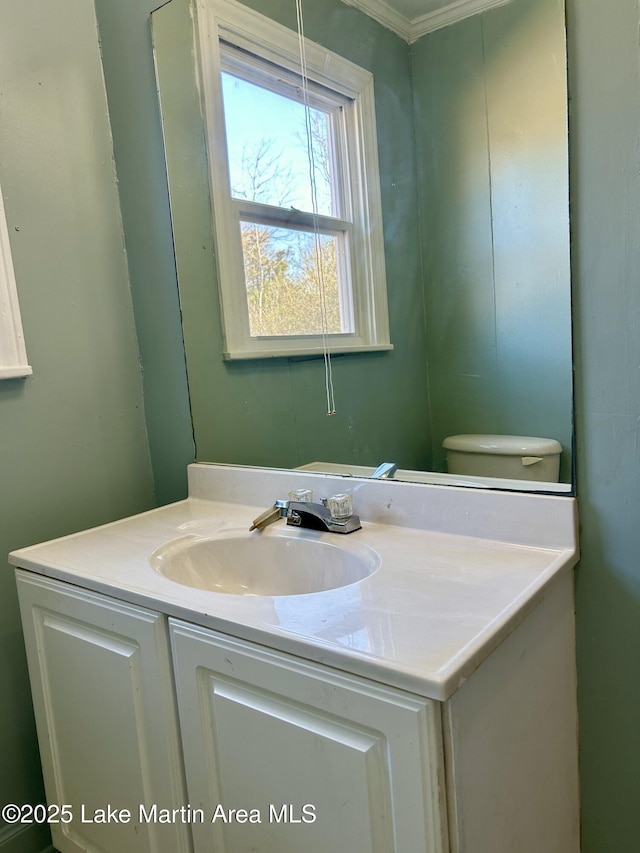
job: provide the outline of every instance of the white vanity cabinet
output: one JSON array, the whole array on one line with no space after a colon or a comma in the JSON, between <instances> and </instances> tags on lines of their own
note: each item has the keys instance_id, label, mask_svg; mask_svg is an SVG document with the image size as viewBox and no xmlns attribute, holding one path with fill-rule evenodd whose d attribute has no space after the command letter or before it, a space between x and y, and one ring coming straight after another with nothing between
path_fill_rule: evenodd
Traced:
<instances>
[{"instance_id":1,"label":"white vanity cabinet","mask_svg":"<svg viewBox=\"0 0 640 853\"><path fill-rule=\"evenodd\" d=\"M18 569L17 578L48 802L73 805L73 823L52 825L55 847L63 853L183 853L333 853L339 849L355 853L579 853L573 590L572 573L560 574L512 630L447 699L440 701L331 667L54 580ZM80 820L109 805L131 810L131 821L102 823ZM140 819L139 807L183 810L168 824Z\"/></svg>"},{"instance_id":2,"label":"white vanity cabinet","mask_svg":"<svg viewBox=\"0 0 640 853\"><path fill-rule=\"evenodd\" d=\"M447 850L444 807L444 771L440 703L380 685L177 620L170 620L176 679L189 798L216 819L193 824L195 853L223 850L229 853L326 853L343 850L353 853L443 853Z\"/></svg>"},{"instance_id":3,"label":"white vanity cabinet","mask_svg":"<svg viewBox=\"0 0 640 853\"><path fill-rule=\"evenodd\" d=\"M192 850L188 825L141 821L138 806L176 808L186 803L166 619L157 613L33 574L17 571L17 581L43 771L48 803L69 806L70 822L51 822L53 845L63 853L185 853Z\"/></svg>"}]
</instances>

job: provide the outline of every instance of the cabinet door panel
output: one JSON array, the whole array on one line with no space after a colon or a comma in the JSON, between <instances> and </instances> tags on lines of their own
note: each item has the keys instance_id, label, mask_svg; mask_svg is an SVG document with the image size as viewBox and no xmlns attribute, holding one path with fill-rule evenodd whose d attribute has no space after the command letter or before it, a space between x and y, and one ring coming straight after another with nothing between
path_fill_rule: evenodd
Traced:
<instances>
[{"instance_id":1,"label":"cabinet door panel","mask_svg":"<svg viewBox=\"0 0 640 853\"><path fill-rule=\"evenodd\" d=\"M319 716L310 709L293 705L286 700L252 692L239 685L222 681L205 670L200 670L201 688L210 703L207 711L214 723L212 748L215 755L220 802L231 805L259 804L263 826L269 825L274 848L282 852L305 850L310 853L343 848L356 853L392 850L391 806L387 784L389 771L386 759L386 739L381 732L366 732L340 719ZM230 823L223 832L230 851L250 851L265 837L263 827ZM321 833L310 830L312 820L324 826Z\"/></svg>"},{"instance_id":2,"label":"cabinet door panel","mask_svg":"<svg viewBox=\"0 0 640 853\"><path fill-rule=\"evenodd\" d=\"M103 851L109 853L169 853L191 849L188 828L179 824L169 826L140 819L140 807L178 808L185 800L165 622L157 614L43 578L17 573L18 586L48 802L72 805L72 823L51 825L55 846L62 851ZM109 807L128 810L129 815L108 813Z\"/></svg>"},{"instance_id":3,"label":"cabinet door panel","mask_svg":"<svg viewBox=\"0 0 640 853\"><path fill-rule=\"evenodd\" d=\"M438 853L446 848L440 796L442 761L438 704L198 628L170 620L190 803L202 806L205 820L192 827L197 853L248 853L259 849L260 853L328 853L343 849L355 853ZM246 822L239 822L233 808L246 810Z\"/></svg>"}]
</instances>

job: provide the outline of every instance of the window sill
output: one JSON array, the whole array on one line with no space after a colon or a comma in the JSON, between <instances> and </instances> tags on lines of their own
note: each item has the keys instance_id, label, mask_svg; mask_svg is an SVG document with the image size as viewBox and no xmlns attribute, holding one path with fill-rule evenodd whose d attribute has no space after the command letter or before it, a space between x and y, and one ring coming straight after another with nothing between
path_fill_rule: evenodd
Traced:
<instances>
[{"instance_id":1,"label":"window sill","mask_svg":"<svg viewBox=\"0 0 640 853\"><path fill-rule=\"evenodd\" d=\"M259 352L254 350L244 351L224 351L223 356L225 361L239 360L280 358L301 356L322 358L324 354L322 348L317 347L311 348L298 348L292 347ZM329 347L331 356L352 353L390 351L394 349L393 344L374 344L370 345L338 345Z\"/></svg>"}]
</instances>

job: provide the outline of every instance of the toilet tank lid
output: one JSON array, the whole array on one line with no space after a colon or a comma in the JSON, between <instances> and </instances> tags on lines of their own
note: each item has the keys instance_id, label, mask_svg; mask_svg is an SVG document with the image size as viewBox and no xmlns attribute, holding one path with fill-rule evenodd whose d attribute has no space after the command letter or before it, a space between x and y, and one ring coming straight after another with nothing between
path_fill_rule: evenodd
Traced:
<instances>
[{"instance_id":1,"label":"toilet tank lid","mask_svg":"<svg viewBox=\"0 0 640 853\"><path fill-rule=\"evenodd\" d=\"M442 448L470 453L483 453L497 455L532 456L546 456L559 454L563 451L559 442L553 439L527 436L476 434L452 435L444 439Z\"/></svg>"}]
</instances>

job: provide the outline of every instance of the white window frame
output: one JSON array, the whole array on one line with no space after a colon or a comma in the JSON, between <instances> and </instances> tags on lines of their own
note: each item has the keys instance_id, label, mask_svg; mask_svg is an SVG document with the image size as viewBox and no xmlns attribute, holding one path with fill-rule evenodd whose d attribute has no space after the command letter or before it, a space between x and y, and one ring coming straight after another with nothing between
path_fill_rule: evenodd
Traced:
<instances>
[{"instance_id":1,"label":"white window frame","mask_svg":"<svg viewBox=\"0 0 640 853\"><path fill-rule=\"evenodd\" d=\"M234 0L197 0L197 26L203 100L217 259L218 281L222 312L225 359L246 359L322 353L325 342L331 353L342 353L393 349L389 336L389 330L373 83L373 74L310 41L304 41L308 80L343 97L348 155L345 165L348 181L343 220L333 219L336 228L348 231L354 331L342 334L256 337L250 335L239 218L266 206L233 199L231 195L220 71L224 66L220 45L221 41L294 74L299 74L300 60L298 34ZM308 226L309 214L300 214L299 226ZM329 217L322 217L321 232L331 224ZM294 227L296 214L292 212L290 225Z\"/></svg>"},{"instance_id":2,"label":"white window frame","mask_svg":"<svg viewBox=\"0 0 640 853\"><path fill-rule=\"evenodd\" d=\"M0 187L0 379L4 379L24 377L32 374L32 369L28 362L19 307L17 290L2 192Z\"/></svg>"}]
</instances>

